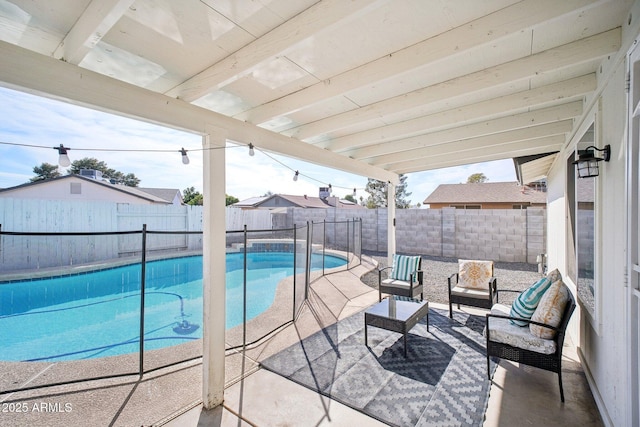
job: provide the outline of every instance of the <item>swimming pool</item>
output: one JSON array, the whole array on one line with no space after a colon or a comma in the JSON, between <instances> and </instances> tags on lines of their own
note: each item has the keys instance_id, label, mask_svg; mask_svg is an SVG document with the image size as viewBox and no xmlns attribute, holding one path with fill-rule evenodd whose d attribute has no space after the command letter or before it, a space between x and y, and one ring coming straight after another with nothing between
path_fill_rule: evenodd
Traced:
<instances>
[{"instance_id":1,"label":"swimming pool","mask_svg":"<svg viewBox=\"0 0 640 427\"><path fill-rule=\"evenodd\" d=\"M136 264L79 274L27 281L0 284L0 341L2 348L0 359L7 361L55 361L85 359L139 352L140 275L140 264ZM202 256L192 256L148 262L146 266L145 305L145 350L159 349L202 338ZM293 254L282 252L258 252L247 254L247 320L252 319L270 307L273 302L277 285L283 279L293 274ZM226 257L226 328L229 329L243 322L243 253L231 253ZM324 256L324 262L327 269L345 265L347 260L334 256ZM322 255L315 253L312 257L312 270L322 269Z\"/></svg>"}]
</instances>

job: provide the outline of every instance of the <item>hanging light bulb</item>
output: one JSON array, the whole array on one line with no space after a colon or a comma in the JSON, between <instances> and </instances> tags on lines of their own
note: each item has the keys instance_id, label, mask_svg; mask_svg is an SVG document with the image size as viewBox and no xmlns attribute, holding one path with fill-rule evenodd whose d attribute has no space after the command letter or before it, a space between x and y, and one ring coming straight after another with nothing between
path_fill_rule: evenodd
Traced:
<instances>
[{"instance_id":1,"label":"hanging light bulb","mask_svg":"<svg viewBox=\"0 0 640 427\"><path fill-rule=\"evenodd\" d=\"M190 161L187 154L187 150L186 150L183 148L181 148L180 153L181 151L182 159L182 163L186 165L189 164Z\"/></svg>"},{"instance_id":2,"label":"hanging light bulb","mask_svg":"<svg viewBox=\"0 0 640 427\"><path fill-rule=\"evenodd\" d=\"M64 144L60 144L59 147L54 147L52 148L58 150L59 155L59 159L58 161L59 165L63 167L67 167L71 165L71 162L67 154L67 150L70 150L62 145Z\"/></svg>"},{"instance_id":3,"label":"hanging light bulb","mask_svg":"<svg viewBox=\"0 0 640 427\"><path fill-rule=\"evenodd\" d=\"M298 180L299 172L300 171L295 171L295 173L293 179L294 182Z\"/></svg>"},{"instance_id":4,"label":"hanging light bulb","mask_svg":"<svg viewBox=\"0 0 640 427\"><path fill-rule=\"evenodd\" d=\"M250 156L254 156L255 152L254 149L254 145L251 143L249 143L249 154Z\"/></svg>"}]
</instances>

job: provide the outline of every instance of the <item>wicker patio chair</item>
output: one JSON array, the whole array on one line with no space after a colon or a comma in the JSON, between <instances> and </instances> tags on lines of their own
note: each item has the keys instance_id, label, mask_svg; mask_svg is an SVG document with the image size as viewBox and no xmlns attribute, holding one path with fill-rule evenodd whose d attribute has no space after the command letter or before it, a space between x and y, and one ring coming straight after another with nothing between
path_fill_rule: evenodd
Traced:
<instances>
[{"instance_id":1,"label":"wicker patio chair","mask_svg":"<svg viewBox=\"0 0 640 427\"><path fill-rule=\"evenodd\" d=\"M488 376L491 380L490 365L490 357L495 357L512 361L549 371L557 373L559 385L561 401L565 402L562 381L562 357L563 347L567 326L576 305L572 292L568 291L568 300L562 314L560 322L557 327L523 318L510 316L510 308L501 304L496 304L490 313L486 315L486 324L485 328ZM555 332L553 338L547 339L535 337L530 331L531 324L545 327ZM511 320L527 323L524 327L511 323ZM499 292L509 292L507 289Z\"/></svg>"},{"instance_id":2,"label":"wicker patio chair","mask_svg":"<svg viewBox=\"0 0 640 427\"><path fill-rule=\"evenodd\" d=\"M494 266L493 261L471 260L459 260L458 265L459 271L448 277L448 289L450 318L453 318L452 304L457 304L459 310L460 305L472 306L481 308L490 309L496 301L497 293L497 280L494 276Z\"/></svg>"},{"instance_id":3,"label":"wicker patio chair","mask_svg":"<svg viewBox=\"0 0 640 427\"><path fill-rule=\"evenodd\" d=\"M379 301L382 301L382 293L413 298L420 296L420 300L423 300L423 272L421 268L421 262L422 260L420 256L408 256L395 254L392 266L378 269L378 277ZM389 277L383 279L386 270Z\"/></svg>"}]
</instances>

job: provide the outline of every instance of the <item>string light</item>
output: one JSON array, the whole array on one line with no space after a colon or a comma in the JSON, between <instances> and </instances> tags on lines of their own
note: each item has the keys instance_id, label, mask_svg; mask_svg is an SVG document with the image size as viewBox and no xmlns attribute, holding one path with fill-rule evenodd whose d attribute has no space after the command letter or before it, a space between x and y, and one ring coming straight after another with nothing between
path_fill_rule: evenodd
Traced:
<instances>
[{"instance_id":1,"label":"string light","mask_svg":"<svg viewBox=\"0 0 640 427\"><path fill-rule=\"evenodd\" d=\"M189 164L190 161L187 154L187 150L186 150L183 148L181 148L180 153L181 151L182 159L182 163L186 165Z\"/></svg>"},{"instance_id":2,"label":"string light","mask_svg":"<svg viewBox=\"0 0 640 427\"><path fill-rule=\"evenodd\" d=\"M59 157L58 162L61 167L69 167L71 164L67 151L72 149L61 144L57 147L53 147L41 145L14 143L0 141L0 145L7 145L28 147L54 149L58 151ZM175 150L169 149L125 149L103 148L73 148L74 151L92 151L115 152L160 152L175 153ZM313 177L304 174L288 166L278 159L265 152L260 150L261 153L288 169L294 172L293 180L297 182L300 175L310 180L318 182L324 186L328 186L330 193L334 192L332 184L327 184ZM190 163L188 155L188 151L203 151L232 148L240 148L244 146L243 144L232 144L229 146L219 146L203 148L196 148L187 150L183 147L177 151L181 154L182 163L186 165ZM257 149L251 142L248 145L250 156L254 156ZM353 196L355 197L357 189L353 187ZM336 188L351 189L348 187L344 187L336 186Z\"/></svg>"},{"instance_id":3,"label":"string light","mask_svg":"<svg viewBox=\"0 0 640 427\"><path fill-rule=\"evenodd\" d=\"M62 143L61 145L60 143L59 147L54 147L52 148L58 150L59 155L59 159L58 161L59 165L63 167L67 167L71 165L71 162L67 154L67 150L69 150L69 148L65 148Z\"/></svg>"}]
</instances>

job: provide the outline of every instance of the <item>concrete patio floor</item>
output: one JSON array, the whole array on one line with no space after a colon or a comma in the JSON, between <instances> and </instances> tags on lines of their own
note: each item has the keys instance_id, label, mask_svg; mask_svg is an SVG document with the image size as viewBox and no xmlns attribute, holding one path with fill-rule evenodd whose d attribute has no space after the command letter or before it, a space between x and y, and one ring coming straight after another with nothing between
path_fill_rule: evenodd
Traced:
<instances>
[{"instance_id":1,"label":"concrete patio floor","mask_svg":"<svg viewBox=\"0 0 640 427\"><path fill-rule=\"evenodd\" d=\"M359 412L259 367L259 362L320 329L361 310L378 301L378 292L358 279L373 267L373 261L365 258L363 264L350 270L323 277L312 285L309 302L303 309L297 321L252 348L228 353L226 360L226 387L224 404L210 411L203 410L201 402L202 377L200 361L194 361L146 375L141 379L136 378L112 379L22 392L0 397L0 401L23 404L31 410L24 413L0 414L0 426L62 426L75 425L192 427L208 426L375 426L383 424ZM484 427L522 425L603 426L602 422L572 341L568 338L565 342L563 370L563 380L566 402L560 402L557 375L552 373L502 360L493 378ZM44 403L57 411L33 412L33 407ZM463 308L466 312L480 315L485 311ZM434 303L432 307L446 308Z\"/></svg>"}]
</instances>

